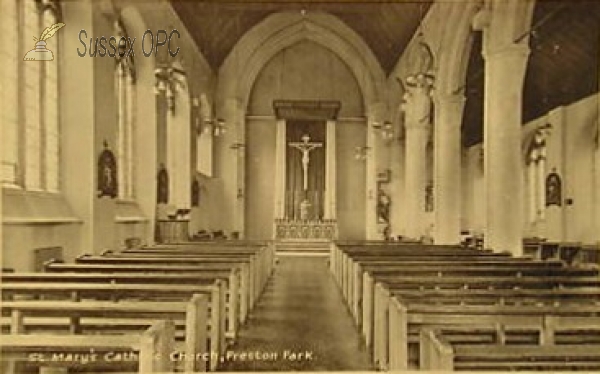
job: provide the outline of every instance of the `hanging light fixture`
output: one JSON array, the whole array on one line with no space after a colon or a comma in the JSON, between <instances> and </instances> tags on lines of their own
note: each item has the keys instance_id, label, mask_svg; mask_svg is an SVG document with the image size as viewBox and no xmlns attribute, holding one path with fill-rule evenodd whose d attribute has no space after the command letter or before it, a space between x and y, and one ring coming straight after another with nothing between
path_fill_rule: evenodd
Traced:
<instances>
[{"instance_id":1,"label":"hanging light fixture","mask_svg":"<svg viewBox=\"0 0 600 374\"><path fill-rule=\"evenodd\" d=\"M394 131L392 122L388 121L386 121L382 123L374 122L372 126L379 134L384 141L391 141L394 137Z\"/></svg>"},{"instance_id":2,"label":"hanging light fixture","mask_svg":"<svg viewBox=\"0 0 600 374\"><path fill-rule=\"evenodd\" d=\"M354 158L358 161L363 161L367 159L370 149L370 147L366 146L358 146L360 147L355 147Z\"/></svg>"},{"instance_id":3,"label":"hanging light fixture","mask_svg":"<svg viewBox=\"0 0 600 374\"><path fill-rule=\"evenodd\" d=\"M207 135L220 136L226 133L227 129L224 119L218 118L213 118L214 109L209 103L206 94L201 94L199 98L193 98L193 105L198 108L196 122L195 120L197 134L199 136L203 134Z\"/></svg>"},{"instance_id":4,"label":"hanging light fixture","mask_svg":"<svg viewBox=\"0 0 600 374\"><path fill-rule=\"evenodd\" d=\"M176 94L185 87L186 74L178 60L170 64L160 64L155 70L156 83L155 84L155 93L157 94L165 93L167 100L169 109L173 113L175 110Z\"/></svg>"}]
</instances>

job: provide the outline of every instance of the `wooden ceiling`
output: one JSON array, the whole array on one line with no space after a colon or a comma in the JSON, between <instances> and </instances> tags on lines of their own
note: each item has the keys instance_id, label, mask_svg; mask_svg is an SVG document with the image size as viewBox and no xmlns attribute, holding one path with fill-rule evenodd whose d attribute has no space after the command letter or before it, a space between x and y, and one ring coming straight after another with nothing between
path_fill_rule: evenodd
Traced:
<instances>
[{"instance_id":1,"label":"wooden ceiling","mask_svg":"<svg viewBox=\"0 0 600 374\"><path fill-rule=\"evenodd\" d=\"M543 115L557 106L568 105L592 94L598 92L598 70L600 65L598 56L600 35L600 2L596 1L541 1L536 4L530 36L530 46L531 50L524 84L523 107L523 124ZM482 141L484 64L481 54L481 34L476 33L467 74L465 115L463 119L463 142L467 147Z\"/></svg>"},{"instance_id":2,"label":"wooden ceiling","mask_svg":"<svg viewBox=\"0 0 600 374\"><path fill-rule=\"evenodd\" d=\"M421 18L425 15L433 0L400 0L385 2L370 2L366 0L362 2L304 1L236 1L232 0L218 1L213 0L197 1L171 0L171 4L187 28L211 67L216 71L240 38L254 26L272 13L288 11L295 12L327 12L337 17L358 34L370 47L386 74L390 73L416 30Z\"/></svg>"}]
</instances>

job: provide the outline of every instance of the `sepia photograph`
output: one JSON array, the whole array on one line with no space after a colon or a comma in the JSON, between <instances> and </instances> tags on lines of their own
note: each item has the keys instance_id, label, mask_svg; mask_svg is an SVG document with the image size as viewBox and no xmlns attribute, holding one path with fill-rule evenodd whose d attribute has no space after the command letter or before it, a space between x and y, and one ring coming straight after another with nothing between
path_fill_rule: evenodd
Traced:
<instances>
[{"instance_id":1,"label":"sepia photograph","mask_svg":"<svg viewBox=\"0 0 600 374\"><path fill-rule=\"evenodd\" d=\"M600 0L0 0L0 220L0 372L4 374L103 374L229 372L600 372Z\"/></svg>"}]
</instances>

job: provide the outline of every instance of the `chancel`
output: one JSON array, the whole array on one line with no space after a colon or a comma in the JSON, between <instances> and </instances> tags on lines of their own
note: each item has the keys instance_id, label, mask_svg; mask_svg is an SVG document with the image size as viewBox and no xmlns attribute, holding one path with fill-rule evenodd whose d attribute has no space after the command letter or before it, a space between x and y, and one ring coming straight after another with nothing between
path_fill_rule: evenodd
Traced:
<instances>
[{"instance_id":1,"label":"chancel","mask_svg":"<svg viewBox=\"0 0 600 374\"><path fill-rule=\"evenodd\" d=\"M0 21L3 39L0 55L1 201L1 306L0 373L190 373L212 371L545 371L600 371L600 2L559 0L399 0L381 1L196 0L0 0ZM113 59L104 55L101 35L121 37L135 53ZM44 30L54 30L48 45L53 59L22 58ZM158 42L148 56L141 47L148 29L158 35L173 31L166 46ZM90 59L77 56L81 32L99 37L99 46L88 44Z\"/></svg>"}]
</instances>

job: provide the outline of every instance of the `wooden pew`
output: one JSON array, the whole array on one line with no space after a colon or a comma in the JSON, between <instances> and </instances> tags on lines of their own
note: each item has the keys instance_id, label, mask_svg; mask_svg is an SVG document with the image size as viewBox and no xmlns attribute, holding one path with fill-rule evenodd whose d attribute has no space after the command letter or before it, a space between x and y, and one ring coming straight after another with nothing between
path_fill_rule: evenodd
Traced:
<instances>
[{"instance_id":1,"label":"wooden pew","mask_svg":"<svg viewBox=\"0 0 600 374\"><path fill-rule=\"evenodd\" d=\"M432 257L429 261L416 261L399 259L391 260L362 259L352 263L351 267L348 271L346 282L346 299L355 318L356 323L360 325L362 321L362 312L361 301L363 298L363 279L365 272L375 275L392 274L402 273L404 269L431 269L432 272L436 271L439 276L449 276L443 272L457 266L467 267L512 269L547 268L555 268L562 267L562 263L558 262L552 262L546 263L520 259L510 259L509 261L493 259L475 258L464 259L458 258L453 259Z\"/></svg>"},{"instance_id":2,"label":"wooden pew","mask_svg":"<svg viewBox=\"0 0 600 374\"><path fill-rule=\"evenodd\" d=\"M265 247L247 248L240 248L231 245L227 247L202 247L191 245L174 245L157 248L149 248L120 252L106 252L102 257L127 259L128 263L134 262L136 258L146 261L162 261L167 260L170 262L176 258L183 262L187 259L208 264L221 263L239 264L242 268L243 273L248 273L250 298L249 303L253 307L265 286L272 271L272 262ZM92 256L82 256L77 262L88 262L95 257ZM248 270L244 270L247 266Z\"/></svg>"},{"instance_id":3,"label":"wooden pew","mask_svg":"<svg viewBox=\"0 0 600 374\"><path fill-rule=\"evenodd\" d=\"M223 269L224 264L233 267L242 267L242 273L248 276L249 282L249 288L251 295L250 305L253 306L256 302L264 285L259 283L256 269L248 258L238 258L190 256L170 256L166 255L162 256L140 256L136 257L126 256L105 256L84 255L77 257L75 262L79 264L90 264L131 265L135 264L154 265L160 264L171 265L191 265L201 267L207 270L216 269Z\"/></svg>"},{"instance_id":4,"label":"wooden pew","mask_svg":"<svg viewBox=\"0 0 600 374\"><path fill-rule=\"evenodd\" d=\"M390 259L399 259L417 261L428 261L434 258L445 258L458 260L458 258L475 260L479 258L494 259L507 259L511 257L507 254L486 252L474 250L453 246L424 246L408 245L380 245L367 248L359 247L332 247L332 256L331 260L333 263L332 269L335 278L346 296L347 279L352 272L352 265L354 258L361 257L365 258Z\"/></svg>"},{"instance_id":5,"label":"wooden pew","mask_svg":"<svg viewBox=\"0 0 600 374\"><path fill-rule=\"evenodd\" d=\"M260 258L261 265L266 269L265 279L265 283L272 272L275 261L275 244L271 241L247 240L237 240L233 241L209 241L200 243L194 242L190 242L166 245L157 245L150 247L143 247L140 249L149 250L175 249L201 251L203 252L219 250L221 251L226 250L230 251L243 249L256 251L256 252Z\"/></svg>"},{"instance_id":6,"label":"wooden pew","mask_svg":"<svg viewBox=\"0 0 600 374\"><path fill-rule=\"evenodd\" d=\"M483 276L465 277L461 276L440 278L436 277L401 277L397 276L382 280L389 290L421 290L419 291L442 289L458 290L463 289L476 290L527 289L531 290L546 289L571 289L579 287L600 287L600 278L595 276L585 277L526 277L518 278L510 276L504 277L488 277ZM360 305L362 316L362 331L368 345L372 347L374 325L375 293L373 278L367 273L363 279L364 297Z\"/></svg>"},{"instance_id":7,"label":"wooden pew","mask_svg":"<svg viewBox=\"0 0 600 374\"><path fill-rule=\"evenodd\" d=\"M3 372L12 374L15 369L21 371L19 364L41 368L56 367L79 367L83 364L88 367L95 363L104 364L104 370L111 366L123 367L127 360L122 360L115 364L111 359L117 360L117 354L128 355L131 359L131 363L138 366L138 373L172 372L172 363L169 359L169 355L172 350L174 327L171 321L161 321L156 323L141 334L131 334L115 336L32 335L22 334L4 335L0 341L0 346L2 350ZM64 368L62 372L67 373Z\"/></svg>"},{"instance_id":8,"label":"wooden pew","mask_svg":"<svg viewBox=\"0 0 600 374\"><path fill-rule=\"evenodd\" d=\"M546 271L571 270L578 270L567 268L542 268L539 272L535 268L521 270L520 276L516 276L515 269L492 269L477 267L453 267L437 273L430 272L426 269L405 269L401 275L392 275L388 278L382 278L370 273L365 274L366 281L364 287L364 293L365 297L362 304L364 333L367 339L368 346L373 343L374 352L380 350L381 342L377 337L385 339L386 324L390 297L396 295L403 297L411 292L404 288L398 289L389 283L398 278L424 279L431 278L439 279L439 283L435 285L438 289L430 291L418 290L413 296L421 294L423 298L435 296L437 301L441 299L444 291L441 290L444 276L464 277L467 281L470 276L485 277L493 281L496 276L504 278L521 278L525 279L529 276L541 277L548 280L556 273ZM453 298L454 301L469 298L478 298L478 302L483 302L484 298L488 300L514 298L534 298L538 296L555 299L559 297L574 299L585 297L589 300L598 300L600 288L594 287L583 289L576 288L552 290L529 290L515 289L487 290L479 293L470 288L463 288L452 290L446 292L447 298ZM592 276L596 274L580 268L582 272L573 274ZM572 273L557 272L557 276L568 276ZM469 284L468 281L462 284Z\"/></svg>"},{"instance_id":9,"label":"wooden pew","mask_svg":"<svg viewBox=\"0 0 600 374\"><path fill-rule=\"evenodd\" d=\"M44 271L52 273L81 273L85 274L96 273L119 274L125 273L146 274L168 273L179 274L195 274L201 278L229 280L228 286L229 290L228 293L235 294L232 285L233 280L230 279L232 271L235 272L237 267L226 264L193 265L161 264L131 264L127 265L111 264L67 264L52 262L47 264ZM252 303L252 294L249 279L248 269L242 265L238 281L240 293L239 306L239 319L240 323L245 323ZM232 318L231 312L236 309L228 305L229 311L229 315L228 320Z\"/></svg>"},{"instance_id":10,"label":"wooden pew","mask_svg":"<svg viewBox=\"0 0 600 374\"><path fill-rule=\"evenodd\" d=\"M449 335L442 333L438 330L429 328L421 331L421 369L450 371L459 370L493 370L498 371L511 370L539 370L554 371L577 370L596 371L600 370L600 344L579 343L564 345L549 345L529 344L525 345L483 344L456 344Z\"/></svg>"},{"instance_id":11,"label":"wooden pew","mask_svg":"<svg viewBox=\"0 0 600 374\"><path fill-rule=\"evenodd\" d=\"M424 311L414 316L413 310L401 309L389 306L400 299L409 307L433 299L437 301L427 305L445 312L451 309L455 314L443 315L440 319L442 324L458 321L464 325L483 323L494 326L499 322L514 322L525 323L528 317L520 315L527 306L519 305L503 305L506 301L517 304L525 302L534 303L537 313L545 315L539 304L557 302L554 307L562 306L561 322L578 323L580 307L598 307L590 297L597 300L600 295L598 272L567 267L560 261L545 263L513 258L505 254L493 254L486 251L454 249L448 246L370 245L356 248L332 246L330 266L355 317L362 301L366 310L363 314L363 330L369 344L369 333L374 335L374 357L379 368L406 369L408 365L409 324L397 323L411 318L411 330L423 324L423 318L430 318ZM492 313L480 311L479 315L461 315L461 310L467 307L481 307L492 309ZM537 328L544 331L542 339L549 340L548 328L544 323L553 320L549 317L541 322L534 318ZM497 308L510 308L511 316L496 315ZM597 312L585 313L583 325L589 326L590 318ZM378 313L369 315L368 304ZM589 289L574 288L583 285L592 285ZM461 305L461 301L467 304L473 303L486 305ZM565 305L565 297L574 305ZM377 281L377 293L373 290ZM390 281L393 285L387 290ZM477 284L483 280L485 285Z\"/></svg>"},{"instance_id":12,"label":"wooden pew","mask_svg":"<svg viewBox=\"0 0 600 374\"><path fill-rule=\"evenodd\" d=\"M47 300L19 301L3 301L1 313L11 315L10 330L11 334L43 334L56 330L61 331L66 330L73 334L82 334L89 330L96 332L99 328L102 332L109 331L113 336L116 330L121 334L142 326L144 329L146 325L162 319L175 321L184 327L184 341L183 348L176 348L175 343L171 343L172 349L167 353L173 357L174 352L180 352L183 357L199 357L207 352L209 318L208 296L195 294L188 302L161 302L131 301L114 302L110 301L51 301ZM210 355L203 363L196 360L185 360L183 369L187 372L205 371L210 360ZM41 318L42 326L37 326L34 321ZM215 369L218 361L214 360L210 368Z\"/></svg>"},{"instance_id":13,"label":"wooden pew","mask_svg":"<svg viewBox=\"0 0 600 374\"><path fill-rule=\"evenodd\" d=\"M600 304L575 304L534 306L528 305L458 305L454 306L444 305L437 305L425 302L408 302L395 297L390 299L390 304L386 337L379 335L381 341L377 344L380 348L377 353L376 359L383 368L398 369L407 369L409 360L409 353L410 331L418 336L422 327L431 327L468 326L472 327L497 326L517 326L537 329L540 333L540 344L553 344L554 332L558 329L600 329Z\"/></svg>"},{"instance_id":14,"label":"wooden pew","mask_svg":"<svg viewBox=\"0 0 600 374\"><path fill-rule=\"evenodd\" d=\"M393 280L397 276L408 275L426 277L424 276L444 277L456 275L475 276L479 274L499 276L509 276L522 277L540 275L555 276L559 274L574 275L595 275L594 271L566 268L559 262L536 262L528 260L511 261L495 260L484 261L470 258L464 261L459 258L451 259L432 256L429 261L405 261L401 259L382 262L357 261L352 268L353 273L347 275L346 298L357 323L360 325L362 313L364 309L360 303L370 296L362 294L373 291L373 283L369 282L370 287L363 289L365 283L364 278L366 273L373 277L386 277L381 279L382 282Z\"/></svg>"},{"instance_id":15,"label":"wooden pew","mask_svg":"<svg viewBox=\"0 0 600 374\"><path fill-rule=\"evenodd\" d=\"M225 337L225 291L224 282L217 280L210 285L198 285L144 284L86 283L37 282L33 283L9 282L0 282L0 289L5 300L20 300L26 297L49 298L54 297L54 300L69 299L73 301L88 300L107 300L118 301L130 299L135 300L168 301L186 301L195 294L209 295L209 309L210 313L209 320L210 337L209 338L210 350L222 353L226 350Z\"/></svg>"},{"instance_id":16,"label":"wooden pew","mask_svg":"<svg viewBox=\"0 0 600 374\"><path fill-rule=\"evenodd\" d=\"M158 248L149 248L119 252L108 251L103 254L104 257L123 258L163 258L167 257L171 258L175 257L188 258L206 258L208 263L223 260L222 262L239 262L249 267L249 271L252 277L251 281L255 284L253 298L257 299L265 285L272 271L272 265L266 252L261 246L259 249L249 249L245 248L239 249L230 245L229 248L201 248L189 246L185 246Z\"/></svg>"},{"instance_id":17,"label":"wooden pew","mask_svg":"<svg viewBox=\"0 0 600 374\"><path fill-rule=\"evenodd\" d=\"M141 283L162 285L169 284L210 285L217 279L228 283L229 291L229 296L226 307L227 317L227 327L226 336L230 339L235 339L241 314L238 306L245 297L244 288L240 290L238 269L217 273L213 272L209 273L199 271L187 272L147 272L147 269L140 273L132 271L115 273L107 272L99 272L91 273L84 269L79 269L86 272L75 272L71 273L57 272L35 273L18 273L2 275L0 279L4 282L18 282L22 283L35 282L90 283L119 284L137 284ZM47 264L46 269L52 269L51 264Z\"/></svg>"}]
</instances>

